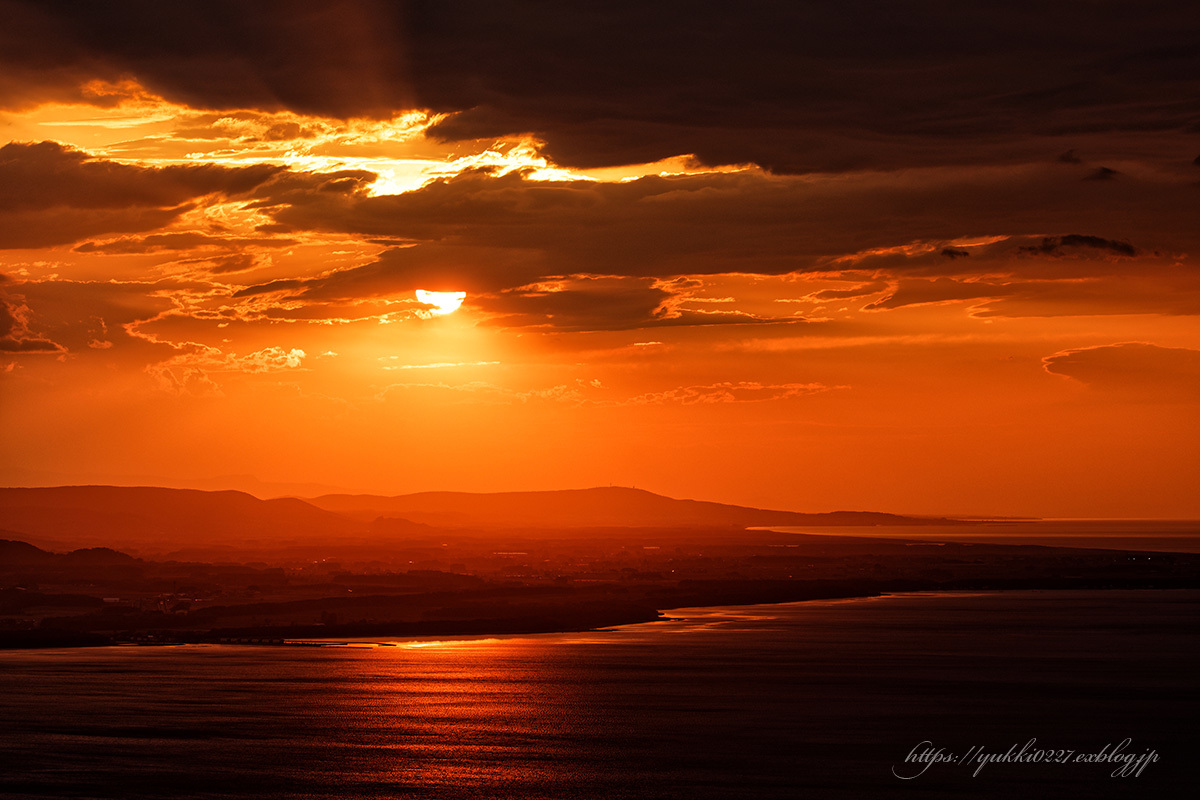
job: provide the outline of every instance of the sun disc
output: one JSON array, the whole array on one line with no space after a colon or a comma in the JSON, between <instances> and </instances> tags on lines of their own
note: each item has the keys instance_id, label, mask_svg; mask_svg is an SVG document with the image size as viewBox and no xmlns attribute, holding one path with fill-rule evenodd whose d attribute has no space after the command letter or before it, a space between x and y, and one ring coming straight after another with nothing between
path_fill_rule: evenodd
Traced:
<instances>
[{"instance_id":1,"label":"sun disc","mask_svg":"<svg viewBox=\"0 0 1200 800\"><path fill-rule=\"evenodd\" d=\"M466 292L435 292L418 289L415 293L417 301L432 306L431 312L438 315L448 314L458 309L466 298Z\"/></svg>"}]
</instances>

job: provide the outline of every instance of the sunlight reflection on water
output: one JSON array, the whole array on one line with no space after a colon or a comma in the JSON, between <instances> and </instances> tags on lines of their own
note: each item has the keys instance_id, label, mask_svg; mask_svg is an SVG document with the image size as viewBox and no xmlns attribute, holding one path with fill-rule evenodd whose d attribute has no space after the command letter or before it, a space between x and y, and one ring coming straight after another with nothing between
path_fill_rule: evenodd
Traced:
<instances>
[{"instance_id":1,"label":"sunlight reflection on water","mask_svg":"<svg viewBox=\"0 0 1200 800\"><path fill-rule=\"evenodd\" d=\"M355 647L216 646L0 652L0 756L10 767L0 778L0 792L13 797L392 797L416 792L425 797L535 798L597 797L846 798L908 792L888 773L892 763L922 738L972 743L983 735L991 744L1032 735L1073 748L1104 737L1153 739L1180 764L1188 759L1180 747L1197 711L1194 690L1197 592L1020 592L1004 594L911 595L762 606L672 610L664 621L584 633L349 642ZM1084 779L1085 773L1012 771L983 782L945 772L929 784L952 794L1003 798L1037 789L1065 797L1104 797L1122 787ZM1151 789L1155 778L1147 772L1138 787Z\"/></svg>"}]
</instances>

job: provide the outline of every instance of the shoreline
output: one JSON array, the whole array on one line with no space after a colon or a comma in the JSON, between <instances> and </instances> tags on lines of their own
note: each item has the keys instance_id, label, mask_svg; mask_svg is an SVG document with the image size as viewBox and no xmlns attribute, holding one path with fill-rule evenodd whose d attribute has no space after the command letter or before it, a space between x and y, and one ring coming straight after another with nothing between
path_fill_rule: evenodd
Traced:
<instances>
[{"instance_id":1,"label":"shoreline","mask_svg":"<svg viewBox=\"0 0 1200 800\"><path fill-rule=\"evenodd\" d=\"M336 626L336 633L327 626L269 626L257 629L225 629L202 632L120 632L14 631L0 637L0 652L12 651L86 649L109 647L157 647L199 645L227 645L273 647L326 647L355 645L354 640L394 638L521 636L543 634L596 632L633 625L685 619L668 615L673 611L844 600L859 600L917 594L996 593L1019 591L1081 592L1088 591L1200 591L1200 579L1165 581L1061 581L1018 580L917 585L920 582L891 582L889 586L840 591L808 591L780 592L777 587L760 587L760 597L749 596L749 592L720 592L721 597L676 599L683 601L650 609L623 609L626 613L603 614L582 624L565 624L559 619L487 619L368 623Z\"/></svg>"}]
</instances>

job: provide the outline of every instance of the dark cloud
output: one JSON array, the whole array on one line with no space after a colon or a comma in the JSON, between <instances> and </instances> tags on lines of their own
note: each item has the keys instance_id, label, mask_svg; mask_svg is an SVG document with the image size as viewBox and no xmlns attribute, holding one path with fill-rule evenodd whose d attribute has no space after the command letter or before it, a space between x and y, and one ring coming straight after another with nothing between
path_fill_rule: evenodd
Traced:
<instances>
[{"instance_id":1,"label":"dark cloud","mask_svg":"<svg viewBox=\"0 0 1200 800\"><path fill-rule=\"evenodd\" d=\"M435 243L417 247L395 248L385 251L373 262L308 279L284 279L247 287L236 292L235 298L277 293L308 301L330 301L387 296L422 289L430 291L467 291L473 294L494 292L526 285L538 278L552 273L543 269L537 258L526 259L521 252L465 247L446 248Z\"/></svg>"},{"instance_id":2,"label":"dark cloud","mask_svg":"<svg viewBox=\"0 0 1200 800\"><path fill-rule=\"evenodd\" d=\"M836 290L831 289L818 291L810 295L811 299L819 301L838 299L848 299L862 297L881 292L889 288L888 282L881 280L877 280L848 289Z\"/></svg>"},{"instance_id":3,"label":"dark cloud","mask_svg":"<svg viewBox=\"0 0 1200 800\"><path fill-rule=\"evenodd\" d=\"M895 309L900 307L961 300L1000 297L1012 293L1012 288L992 283L959 281L951 278L937 278L932 280L922 279L910 279L902 280L894 291L889 295L864 307L867 310Z\"/></svg>"},{"instance_id":4,"label":"dark cloud","mask_svg":"<svg viewBox=\"0 0 1200 800\"><path fill-rule=\"evenodd\" d=\"M119 209L102 209L54 208L37 211L0 211L0 249L35 248L69 244L90 236L113 233L152 230L168 225L187 209L184 205L168 209L135 208Z\"/></svg>"},{"instance_id":5,"label":"dark cloud","mask_svg":"<svg viewBox=\"0 0 1200 800\"><path fill-rule=\"evenodd\" d=\"M506 327L545 327L575 329L620 329L644 327L667 316L665 304L672 294L643 280L601 279L574 281L553 291L514 290L473 300L472 304L498 316L494 323Z\"/></svg>"},{"instance_id":6,"label":"dark cloud","mask_svg":"<svg viewBox=\"0 0 1200 800\"><path fill-rule=\"evenodd\" d=\"M366 198L369 185L378 177L376 173L363 170L343 170L341 171L316 173L284 172L276 176L268 185L261 188L255 194L256 200L249 207L254 208L269 209L281 206L320 206L325 203L333 203L348 197ZM278 232L287 229L282 227L270 232Z\"/></svg>"},{"instance_id":7,"label":"dark cloud","mask_svg":"<svg viewBox=\"0 0 1200 800\"><path fill-rule=\"evenodd\" d=\"M259 186L281 171L279 167L260 165L241 168L227 168L213 165L142 167L94 158L85 153L50 141L33 144L11 143L0 148L0 248L28 248L66 244L99 234L143 231L163 227L189 208L191 202L209 195L237 195Z\"/></svg>"},{"instance_id":8,"label":"dark cloud","mask_svg":"<svg viewBox=\"0 0 1200 800\"><path fill-rule=\"evenodd\" d=\"M242 143L293 141L299 139L310 139L333 130L328 122L304 122L294 119L280 119L275 114L253 111L228 111L226 112L190 115L182 119L172 132L173 138L197 141L210 140L236 141Z\"/></svg>"},{"instance_id":9,"label":"dark cloud","mask_svg":"<svg viewBox=\"0 0 1200 800\"><path fill-rule=\"evenodd\" d=\"M649 160L677 153L693 153L704 163L756 163L783 173L1034 158L1039 137L1102 135L1128 130L1127 106L1138 104L1137 123L1157 131L1182 130L1196 112L1195 102L1180 103L1178 91L1196 78L1197 55L1186 49L1194 39L1198 15L1182 6L1153 4L1134 16L1115 3L1073 4L1006 3L1003 8L936 1L880 5L866 1L829 4L761 2L727 6L689 3L607 3L601 6L469 3L420 3L412 19L413 71L418 99L440 111L467 110L434 129L448 138L475 138L530 131L544 137L558 162L588 166Z\"/></svg>"},{"instance_id":10,"label":"dark cloud","mask_svg":"<svg viewBox=\"0 0 1200 800\"><path fill-rule=\"evenodd\" d=\"M171 207L195 197L213 193L238 194L255 188L280 171L280 167L261 165L233 169L210 164L190 166L141 167L104 160L54 142L46 141L38 143L10 143L0 148L0 211L39 209L65 205L80 208L134 207L138 206Z\"/></svg>"},{"instance_id":11,"label":"dark cloud","mask_svg":"<svg viewBox=\"0 0 1200 800\"><path fill-rule=\"evenodd\" d=\"M877 311L940 303L970 301L970 313L977 317L1050 317L1147 314L1187 316L1200 314L1200 275L1188 265L1153 259L1146 260L1132 273L1111 262L1109 270L1086 269L1097 262L1072 260L1064 269L1014 270L1002 254L1014 252L1010 246L996 253L980 255L978 274L962 273L955 276L919 277L920 271L901 272L893 270L891 292L862 308ZM818 300L828 293L817 292L809 298ZM851 296L874 293L850 291ZM1084 269L1072 270L1080 264Z\"/></svg>"},{"instance_id":12,"label":"dark cloud","mask_svg":"<svg viewBox=\"0 0 1200 800\"><path fill-rule=\"evenodd\" d=\"M63 348L55 342L30 334L28 326L29 309L17 300L0 294L0 352L16 353L47 352L61 352Z\"/></svg>"},{"instance_id":13,"label":"dark cloud","mask_svg":"<svg viewBox=\"0 0 1200 800\"><path fill-rule=\"evenodd\" d=\"M973 308L972 313L979 317L1049 317L1150 314L1177 316L1192 316L1200 314L1200 276L1188 268L1159 269L1144 275L1111 275L1100 278L1002 282L991 299L987 299Z\"/></svg>"},{"instance_id":14,"label":"dark cloud","mask_svg":"<svg viewBox=\"0 0 1200 800\"><path fill-rule=\"evenodd\" d=\"M957 248L949 247L941 249L940 253L943 257L951 259L964 258L968 257L971 255L969 251Z\"/></svg>"},{"instance_id":15,"label":"dark cloud","mask_svg":"<svg viewBox=\"0 0 1200 800\"><path fill-rule=\"evenodd\" d=\"M198 232L191 231L182 233L155 234L147 236L124 236L103 242L91 241L83 242L72 249L76 252L83 253L122 254L140 254L176 250L188 250L193 248L209 246L221 246L225 239Z\"/></svg>"},{"instance_id":16,"label":"dark cloud","mask_svg":"<svg viewBox=\"0 0 1200 800\"><path fill-rule=\"evenodd\" d=\"M120 345L121 357L145 358L148 362L167 357L175 351L173 347L138 335L130 328L139 322L150 319L174 306L172 301L160 295L161 290L175 287L169 284L50 280L15 282L7 285L9 310L16 310L21 333L18 338L43 340L50 343L50 349L69 351L73 354L106 354L113 345Z\"/></svg>"},{"instance_id":17,"label":"dark cloud","mask_svg":"<svg viewBox=\"0 0 1200 800\"><path fill-rule=\"evenodd\" d=\"M131 77L152 91L199 109L286 109L339 116L387 116L396 109L412 107L399 5L379 0L258 0L248 3L237 0L119 0L109 3L78 3L67 0L4 0L0 5L5 23L0 43L0 97L10 105L29 104L49 97L105 101L106 95L79 88L93 79L115 82Z\"/></svg>"},{"instance_id":18,"label":"dark cloud","mask_svg":"<svg viewBox=\"0 0 1200 800\"><path fill-rule=\"evenodd\" d=\"M91 79L134 78L153 91L201 109L285 109L343 117L382 116L414 106L455 113L434 130L449 140L535 133L560 163L578 166L613 165L691 153L707 164L756 163L781 173L1040 160L1048 147L1083 147L1111 158L1134 151L1168 157L1179 147L1193 148L1182 132L1196 119L1200 57L1194 46L1200 16L1190 4L1097 2L975 4L922 0L884 5L866 0L822 4L758 1L736 5L622 0L596 4L463 0L310 2L210 0L125 0L101 4L43 0L5 0L0 50L0 97L15 105L50 96L81 97L80 85Z\"/></svg>"},{"instance_id":19,"label":"dark cloud","mask_svg":"<svg viewBox=\"0 0 1200 800\"><path fill-rule=\"evenodd\" d=\"M1127 342L1118 344L1061 351L1043 359L1045 369L1050 373L1069 377L1101 390L1159 400L1200 400L1200 350L1163 347L1143 342Z\"/></svg>"},{"instance_id":20,"label":"dark cloud","mask_svg":"<svg viewBox=\"0 0 1200 800\"><path fill-rule=\"evenodd\" d=\"M192 260L188 263L198 263L206 265L212 274L229 274L247 271L264 265L264 261L260 256L250 253L240 253L224 256L217 256L206 259Z\"/></svg>"},{"instance_id":21,"label":"dark cloud","mask_svg":"<svg viewBox=\"0 0 1200 800\"><path fill-rule=\"evenodd\" d=\"M153 234L145 236L125 236L105 241L87 241L73 248L74 252L85 253L118 254L141 254L174 251L187 251L200 248L235 249L247 247L287 247L296 244L296 240L283 238L244 238L214 235L193 231L186 232Z\"/></svg>"},{"instance_id":22,"label":"dark cloud","mask_svg":"<svg viewBox=\"0 0 1200 800\"><path fill-rule=\"evenodd\" d=\"M1119 171L1106 167L1101 166L1088 175L1084 180L1095 181L1102 181L1113 180L1121 174Z\"/></svg>"},{"instance_id":23,"label":"dark cloud","mask_svg":"<svg viewBox=\"0 0 1200 800\"><path fill-rule=\"evenodd\" d=\"M765 274L869 268L940 274L974 273L983 267L968 259L939 256L944 249L976 253L978 249L949 244L968 236L1030 237L1036 232L1102 226L1106 237L1070 235L1034 240L1039 252L1130 254L1126 239L1135 236L1157 249L1187 252L1198 246L1188 209L1195 199L1195 188L1181 179L1131 179L1110 193L1065 177L1051 164L1017 170L936 170L872 174L836 179L782 178L757 171L668 177L655 176L619 183L532 181L515 172L500 177L488 172L470 172L399 195L370 196L358 189L339 191L290 190L285 198L270 197L276 182L262 188L260 205L286 230L328 231L417 244L394 258L421 264L423 271L436 276L435 264L447 267L440 281L447 288L487 290L517 287L549 275L589 274L661 277L730 272ZM1077 273L1086 266L1071 263Z\"/></svg>"},{"instance_id":24,"label":"dark cloud","mask_svg":"<svg viewBox=\"0 0 1200 800\"><path fill-rule=\"evenodd\" d=\"M1082 248L1107 251L1120 256L1133 257L1138 255L1138 250L1132 245L1126 242L1107 239L1101 237L1086 235L1071 234L1057 237L1045 237L1039 245L1020 248L1022 252L1041 255L1061 255L1066 251Z\"/></svg>"},{"instance_id":25,"label":"dark cloud","mask_svg":"<svg viewBox=\"0 0 1200 800\"><path fill-rule=\"evenodd\" d=\"M314 282L301 279L282 279L263 284L253 285L237 291L233 293L233 298L245 298L268 294L281 293L291 294L304 290L306 286Z\"/></svg>"},{"instance_id":26,"label":"dark cloud","mask_svg":"<svg viewBox=\"0 0 1200 800\"><path fill-rule=\"evenodd\" d=\"M537 327L561 330L624 330L657 327L782 323L801 322L796 318L763 318L732 310L704 311L680 307L687 300L646 279L578 277L558 282L552 288L528 287L480 297L471 301L474 306L495 315L490 324L505 327Z\"/></svg>"},{"instance_id":27,"label":"dark cloud","mask_svg":"<svg viewBox=\"0 0 1200 800\"><path fill-rule=\"evenodd\" d=\"M1075 149L1069 149L1058 156L1058 161L1062 163L1077 164L1083 163L1083 161L1078 155Z\"/></svg>"}]
</instances>

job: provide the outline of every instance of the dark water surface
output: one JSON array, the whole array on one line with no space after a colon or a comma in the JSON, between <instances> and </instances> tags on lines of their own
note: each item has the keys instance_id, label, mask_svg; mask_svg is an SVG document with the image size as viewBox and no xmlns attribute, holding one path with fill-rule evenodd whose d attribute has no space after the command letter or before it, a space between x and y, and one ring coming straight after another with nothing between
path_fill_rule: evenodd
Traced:
<instances>
[{"instance_id":1,"label":"dark water surface","mask_svg":"<svg viewBox=\"0 0 1200 800\"><path fill-rule=\"evenodd\" d=\"M0 655L0 794L9 797L388 797L541 798L1194 797L1196 786L1200 596L1197 592L1127 591L909 595L871 599L674 611L682 619L601 632L350 647L199 646L8 652ZM977 745L998 754L1036 737L1036 747L1093 753L1129 737L1124 753L1158 752L1139 777L1109 777L1120 764L988 764L977 777L967 765L935 764L915 780L899 780L921 769L904 758L923 739L958 755Z\"/></svg>"}]
</instances>

